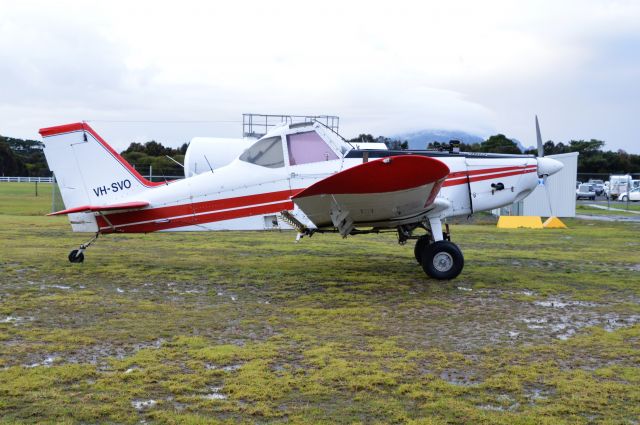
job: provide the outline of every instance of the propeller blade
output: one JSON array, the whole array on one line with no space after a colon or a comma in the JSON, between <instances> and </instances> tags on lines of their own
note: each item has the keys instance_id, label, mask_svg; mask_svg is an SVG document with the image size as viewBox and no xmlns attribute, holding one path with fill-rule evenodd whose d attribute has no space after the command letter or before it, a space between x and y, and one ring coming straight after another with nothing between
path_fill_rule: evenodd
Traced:
<instances>
[{"instance_id":1,"label":"propeller blade","mask_svg":"<svg viewBox=\"0 0 640 425\"><path fill-rule=\"evenodd\" d=\"M539 124L537 114L535 117L536 131L537 139L538 157L544 157L544 153L542 139Z\"/></svg>"}]
</instances>

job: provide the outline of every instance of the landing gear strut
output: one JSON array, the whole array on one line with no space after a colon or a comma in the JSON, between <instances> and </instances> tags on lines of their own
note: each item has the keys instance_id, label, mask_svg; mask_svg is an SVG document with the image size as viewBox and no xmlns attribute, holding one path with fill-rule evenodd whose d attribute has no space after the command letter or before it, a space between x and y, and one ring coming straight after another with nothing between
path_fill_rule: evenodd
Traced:
<instances>
[{"instance_id":1,"label":"landing gear strut","mask_svg":"<svg viewBox=\"0 0 640 425\"><path fill-rule=\"evenodd\" d=\"M75 249L70 252L68 256L68 260L72 263L82 263L84 260L84 251L92 244L96 241L99 236L99 233L96 233L92 239L85 243L80 245L79 249Z\"/></svg>"},{"instance_id":2,"label":"landing gear strut","mask_svg":"<svg viewBox=\"0 0 640 425\"><path fill-rule=\"evenodd\" d=\"M458 246L450 241L450 234L448 225L446 225L446 231L442 231L442 224L440 219L430 219L428 223L423 223L419 226L415 226L411 228L404 227L398 228L399 240L400 243L405 243L407 239L416 239L414 250L414 256L427 275L438 280L446 280L453 279L459 275L464 266L464 258L462 253ZM423 227L427 232L427 234L419 237L412 236L412 232L418 227Z\"/></svg>"}]
</instances>

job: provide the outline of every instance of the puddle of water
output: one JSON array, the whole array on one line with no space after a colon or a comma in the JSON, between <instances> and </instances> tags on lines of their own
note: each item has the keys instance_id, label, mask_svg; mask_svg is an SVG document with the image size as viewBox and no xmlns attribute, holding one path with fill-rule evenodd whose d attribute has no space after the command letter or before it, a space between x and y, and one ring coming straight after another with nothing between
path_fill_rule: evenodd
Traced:
<instances>
[{"instance_id":1,"label":"puddle of water","mask_svg":"<svg viewBox=\"0 0 640 425\"><path fill-rule=\"evenodd\" d=\"M598 305L597 303L581 301L563 301L559 299L551 299L543 301L534 301L533 304L543 307L561 308L565 308L569 306L590 307L597 307Z\"/></svg>"},{"instance_id":2,"label":"puddle of water","mask_svg":"<svg viewBox=\"0 0 640 425\"><path fill-rule=\"evenodd\" d=\"M478 405L479 409L485 410L496 411L503 411L505 410L503 407L494 405L486 404L484 405L479 406Z\"/></svg>"},{"instance_id":3,"label":"puddle of water","mask_svg":"<svg viewBox=\"0 0 640 425\"><path fill-rule=\"evenodd\" d=\"M538 324L547 323L547 319L545 318L524 318L521 320L525 323L529 324L533 323Z\"/></svg>"},{"instance_id":4,"label":"puddle of water","mask_svg":"<svg viewBox=\"0 0 640 425\"><path fill-rule=\"evenodd\" d=\"M30 368L32 368L40 366L50 367L53 363L57 357L57 356L50 355L45 358L42 362L37 362L32 364L26 365L25 366L25 367Z\"/></svg>"},{"instance_id":5,"label":"puddle of water","mask_svg":"<svg viewBox=\"0 0 640 425\"><path fill-rule=\"evenodd\" d=\"M524 394L531 404L535 404L536 402L548 399L552 392L548 389L541 388L537 387L524 388Z\"/></svg>"},{"instance_id":6,"label":"puddle of water","mask_svg":"<svg viewBox=\"0 0 640 425\"><path fill-rule=\"evenodd\" d=\"M154 407L157 403L157 401L152 399L148 399L150 400L133 400L131 403L134 408L135 409L139 411L145 410Z\"/></svg>"},{"instance_id":7,"label":"puddle of water","mask_svg":"<svg viewBox=\"0 0 640 425\"><path fill-rule=\"evenodd\" d=\"M475 377L473 373L468 371L460 370L448 369L443 371L439 374L439 378L451 384L459 386L469 386L474 384Z\"/></svg>"},{"instance_id":8,"label":"puddle of water","mask_svg":"<svg viewBox=\"0 0 640 425\"><path fill-rule=\"evenodd\" d=\"M241 368L243 366L240 364L229 365L221 367L220 367L214 364L209 363L205 363L205 369L210 370L216 370L218 369L229 372L235 371Z\"/></svg>"},{"instance_id":9,"label":"puddle of water","mask_svg":"<svg viewBox=\"0 0 640 425\"><path fill-rule=\"evenodd\" d=\"M614 330L640 323L640 315L630 315L622 317L615 313L609 313L602 315L593 311L580 309L579 307L592 307L597 305L595 303L591 303L576 301L574 302L563 302L564 307L553 306L554 308L561 309L566 309L567 313L559 314L547 314L547 317L541 318L521 318L520 320L526 324L528 329L539 332L548 333L561 340L566 340L574 335L581 329L594 326L601 326L607 331L614 331ZM543 307L553 307L550 305L544 304Z\"/></svg>"},{"instance_id":10,"label":"puddle of water","mask_svg":"<svg viewBox=\"0 0 640 425\"><path fill-rule=\"evenodd\" d=\"M563 308L567 307L569 304L565 302L557 301L535 301L534 304L540 306L544 307Z\"/></svg>"},{"instance_id":11,"label":"puddle of water","mask_svg":"<svg viewBox=\"0 0 640 425\"><path fill-rule=\"evenodd\" d=\"M0 323L12 323L16 324L24 320L22 317L14 316L10 316L12 315L8 316L4 319L0 320Z\"/></svg>"},{"instance_id":12,"label":"puddle of water","mask_svg":"<svg viewBox=\"0 0 640 425\"><path fill-rule=\"evenodd\" d=\"M221 393L222 387L209 387L209 391L211 392L203 396L203 398L211 400L223 400L228 399L226 395Z\"/></svg>"},{"instance_id":13,"label":"puddle of water","mask_svg":"<svg viewBox=\"0 0 640 425\"><path fill-rule=\"evenodd\" d=\"M227 371L235 371L241 368L243 366L240 364L234 364L236 365L231 365L223 367L222 370Z\"/></svg>"}]
</instances>

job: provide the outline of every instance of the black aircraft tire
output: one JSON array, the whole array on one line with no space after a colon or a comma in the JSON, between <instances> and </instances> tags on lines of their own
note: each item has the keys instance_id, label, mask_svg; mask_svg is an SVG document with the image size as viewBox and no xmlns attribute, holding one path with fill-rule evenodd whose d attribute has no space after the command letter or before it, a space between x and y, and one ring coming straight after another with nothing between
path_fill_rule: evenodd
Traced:
<instances>
[{"instance_id":1,"label":"black aircraft tire","mask_svg":"<svg viewBox=\"0 0 640 425\"><path fill-rule=\"evenodd\" d=\"M448 280L453 279L460 274L464 266L464 258L460 249L454 243L443 240L435 242L424 247L421 264L424 271L430 277L440 280Z\"/></svg>"},{"instance_id":2,"label":"black aircraft tire","mask_svg":"<svg viewBox=\"0 0 640 425\"><path fill-rule=\"evenodd\" d=\"M431 242L429 237L425 235L426 236L422 236L417 239L414 248L414 255L419 265L421 263L422 251L423 253L425 247Z\"/></svg>"},{"instance_id":3,"label":"black aircraft tire","mask_svg":"<svg viewBox=\"0 0 640 425\"><path fill-rule=\"evenodd\" d=\"M68 258L71 263L82 263L84 260L84 255L82 252L78 253L78 250L72 250L69 255Z\"/></svg>"}]
</instances>

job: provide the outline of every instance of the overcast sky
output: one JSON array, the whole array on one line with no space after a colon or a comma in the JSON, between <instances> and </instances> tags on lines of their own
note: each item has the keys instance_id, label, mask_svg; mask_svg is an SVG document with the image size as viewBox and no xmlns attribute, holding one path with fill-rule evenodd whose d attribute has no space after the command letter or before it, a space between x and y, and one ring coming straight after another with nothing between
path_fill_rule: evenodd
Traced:
<instances>
[{"instance_id":1,"label":"overcast sky","mask_svg":"<svg viewBox=\"0 0 640 425\"><path fill-rule=\"evenodd\" d=\"M341 131L346 138L364 132L376 135L390 135L424 129L457 129L485 136L499 132L522 141L525 146L535 144L534 113L540 116L543 138L557 141L596 138L605 140L609 149L640 153L640 1L555 0L521 1L300 1L161 2L157 1L0 1L0 135L36 138L38 128L86 120L120 151L132 141L158 140L174 146L196 136L241 136L241 113L332 114L341 116Z\"/></svg>"}]
</instances>

